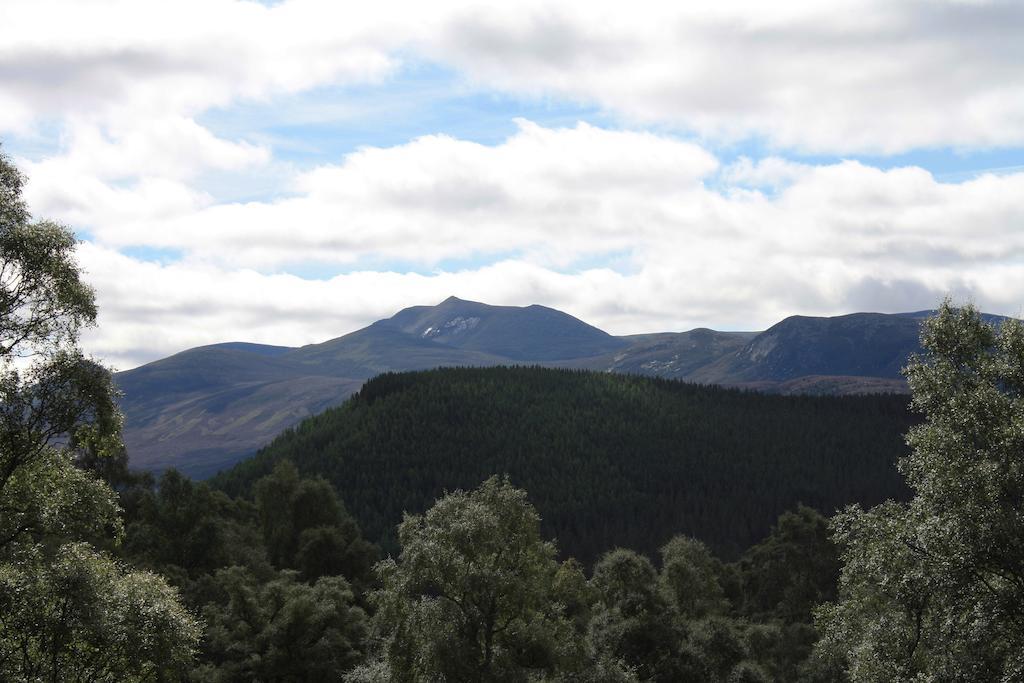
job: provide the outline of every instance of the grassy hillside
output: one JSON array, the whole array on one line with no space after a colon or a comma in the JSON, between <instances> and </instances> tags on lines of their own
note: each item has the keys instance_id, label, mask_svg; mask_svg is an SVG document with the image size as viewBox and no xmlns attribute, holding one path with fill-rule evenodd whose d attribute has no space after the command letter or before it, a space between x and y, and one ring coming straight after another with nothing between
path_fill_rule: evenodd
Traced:
<instances>
[{"instance_id":1,"label":"grassy hillside","mask_svg":"<svg viewBox=\"0 0 1024 683\"><path fill-rule=\"evenodd\" d=\"M251 459L216 477L213 483L233 493L243 493L281 459L291 459L304 474L320 474L332 482L368 536L394 550L394 528L404 512L423 512L445 490L474 487L492 473L508 473L514 484L526 489L543 517L545 535L557 537L562 551L587 562L617 544L650 553L676 532L696 536L729 558L763 537L779 514L801 502L827 513L852 501L870 504L907 494L893 464L905 449L902 436L911 422L904 396L773 396L650 378L565 370L499 367L450 369L382 375L368 382L352 399L288 430Z\"/></svg>"}]
</instances>

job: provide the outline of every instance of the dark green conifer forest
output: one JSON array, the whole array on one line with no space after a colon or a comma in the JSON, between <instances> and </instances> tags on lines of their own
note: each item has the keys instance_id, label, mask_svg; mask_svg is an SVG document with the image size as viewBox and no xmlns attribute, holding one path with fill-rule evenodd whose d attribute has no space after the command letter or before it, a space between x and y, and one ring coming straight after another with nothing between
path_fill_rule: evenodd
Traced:
<instances>
[{"instance_id":1,"label":"dark green conifer forest","mask_svg":"<svg viewBox=\"0 0 1024 683\"><path fill-rule=\"evenodd\" d=\"M653 556L671 535L681 533L699 538L723 558L733 559L764 536L779 515L801 503L828 514L854 501L870 505L889 498L904 499L908 493L894 465L906 449L902 436L913 422L905 395L829 397L775 396L665 380L590 372L517 367L513 368L455 368L377 376L344 405L307 420L281 436L254 457L213 479L214 485L233 494L249 494L253 482L283 460L291 460L301 472L322 476L332 483L368 536L389 552L396 552L395 530L404 512L422 512L446 491L473 488L492 474L507 474L515 485L526 489L541 514L543 536L558 539L561 552L589 565L609 548L622 545Z\"/></svg>"}]
</instances>

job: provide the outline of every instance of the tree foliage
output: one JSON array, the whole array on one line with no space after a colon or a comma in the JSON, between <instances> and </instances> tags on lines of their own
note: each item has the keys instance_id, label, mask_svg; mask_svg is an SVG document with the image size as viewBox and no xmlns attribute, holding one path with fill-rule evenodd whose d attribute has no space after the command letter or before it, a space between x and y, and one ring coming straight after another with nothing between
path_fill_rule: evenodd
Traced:
<instances>
[{"instance_id":1,"label":"tree foliage","mask_svg":"<svg viewBox=\"0 0 1024 683\"><path fill-rule=\"evenodd\" d=\"M765 609L755 620L744 616L739 607L747 601L738 573L751 570L754 560L746 557L739 565L725 565L697 540L679 536L664 545L660 567L635 551L619 548L602 555L588 580L577 561L555 562L553 545L540 539L537 514L522 492L503 479L492 476L474 491L446 494L424 516L407 516L400 529L402 555L378 564L382 585L373 597L375 636L368 661L346 675L351 682L444 680L453 681L649 681L709 683L733 681L827 681L808 659L810 644L794 639L786 628L814 632L807 613L802 620L786 621L786 608ZM790 545L795 558L806 554L795 550L808 539L798 536L768 539L769 545Z\"/></svg>"},{"instance_id":2,"label":"tree foliage","mask_svg":"<svg viewBox=\"0 0 1024 683\"><path fill-rule=\"evenodd\" d=\"M748 550L739 564L744 600L742 606L742 612L750 618L763 619L770 615L780 616L787 623L810 620L814 607L824 602L834 599L840 568L839 551L832 539L827 518L805 506L798 506L795 510L783 513L769 536Z\"/></svg>"},{"instance_id":3,"label":"tree foliage","mask_svg":"<svg viewBox=\"0 0 1024 683\"><path fill-rule=\"evenodd\" d=\"M911 453L899 465L915 495L908 504L888 503L867 511L852 507L834 520L836 538L845 546L838 602L821 610L819 618L827 636L822 647L834 656L847 659L852 680L1011 681L1024 679L1024 389L1024 324L1010 319L997 328L986 322L973 307L955 308L947 301L922 330L923 355L912 360L906 372L913 394L913 405L926 419L908 434Z\"/></svg>"},{"instance_id":4,"label":"tree foliage","mask_svg":"<svg viewBox=\"0 0 1024 683\"><path fill-rule=\"evenodd\" d=\"M607 662L620 662L642 680L674 680L685 674L676 653L683 635L666 595L659 591L658 573L648 558L630 550L619 548L606 553L595 566L591 582L597 597L593 618L588 629L588 641L596 656Z\"/></svg>"},{"instance_id":5,"label":"tree foliage","mask_svg":"<svg viewBox=\"0 0 1024 683\"><path fill-rule=\"evenodd\" d=\"M341 576L322 577L311 585L295 579L294 573L285 572L264 583L243 567L234 566L217 572L216 581L226 600L207 604L204 611L208 626L202 662L193 674L193 680L218 683L252 681L322 681L339 680L341 674L362 661L367 625L365 613L355 602L355 597L348 582Z\"/></svg>"},{"instance_id":6,"label":"tree foliage","mask_svg":"<svg viewBox=\"0 0 1024 683\"><path fill-rule=\"evenodd\" d=\"M553 590L558 569L553 544L540 540L538 513L526 501L525 492L494 476L472 492L457 491L442 498L424 516L407 516L398 530L402 551L398 562L390 559L377 565L382 587L375 597L383 649L382 667L387 680L524 681L531 673L552 673L571 656L571 627Z\"/></svg>"},{"instance_id":7,"label":"tree foliage","mask_svg":"<svg viewBox=\"0 0 1024 683\"><path fill-rule=\"evenodd\" d=\"M299 477L290 463L283 463L257 483L257 500L232 498L202 482L194 482L169 469L156 482L140 479L120 493L125 506L126 540L122 549L127 560L166 576L179 589L188 608L202 615L208 625L189 678L198 681L307 681L336 680L364 657L368 624L365 593L378 550L365 541L333 490L320 479Z\"/></svg>"},{"instance_id":8,"label":"tree foliage","mask_svg":"<svg viewBox=\"0 0 1024 683\"><path fill-rule=\"evenodd\" d=\"M92 290L81 281L74 255L75 238L67 228L51 223L32 223L21 196L23 176L0 154L0 557L15 545L50 535L100 533L117 521L115 497L72 469L75 455L86 452L103 455L119 449L121 419L114 400L115 393L109 371L84 356L76 346L80 328L94 323L96 312Z\"/></svg>"},{"instance_id":9,"label":"tree foliage","mask_svg":"<svg viewBox=\"0 0 1024 683\"><path fill-rule=\"evenodd\" d=\"M175 680L185 673L192 659L192 643L199 639L200 625L182 606L175 591L153 573L131 570L84 543L62 544L51 557L21 558L19 562L0 565L0 680L69 680L117 682Z\"/></svg>"},{"instance_id":10,"label":"tree foliage","mask_svg":"<svg viewBox=\"0 0 1024 683\"><path fill-rule=\"evenodd\" d=\"M83 355L77 345L80 329L95 323L94 291L82 281L74 256L75 238L69 229L50 222L32 222L21 196L23 176L0 154L0 672L4 680L152 680L167 674L189 659L199 634L198 622L179 605L176 592L154 574L132 571L85 542L118 543L122 531L116 494L92 473L75 466L76 461L97 461L124 453L120 438L121 419L109 370Z\"/></svg>"},{"instance_id":11,"label":"tree foliage","mask_svg":"<svg viewBox=\"0 0 1024 683\"><path fill-rule=\"evenodd\" d=\"M361 583L367 581L377 555L376 548L363 539L359 528L330 484L322 478L300 477L294 465L288 460L277 465L272 473L258 481L254 487L254 496L271 561L277 566L298 569L306 580L314 580L322 576L339 574Z\"/></svg>"}]
</instances>

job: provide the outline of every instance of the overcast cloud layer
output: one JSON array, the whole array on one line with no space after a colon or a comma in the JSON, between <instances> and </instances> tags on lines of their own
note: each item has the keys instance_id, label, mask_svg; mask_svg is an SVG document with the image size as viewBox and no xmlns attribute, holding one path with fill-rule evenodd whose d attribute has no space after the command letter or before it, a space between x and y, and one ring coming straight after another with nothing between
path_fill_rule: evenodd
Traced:
<instances>
[{"instance_id":1,"label":"overcast cloud layer","mask_svg":"<svg viewBox=\"0 0 1024 683\"><path fill-rule=\"evenodd\" d=\"M270 7L232 0L192 2L6 1L0 10L0 136L30 178L27 196L35 215L62 220L86 235L80 258L101 298L100 327L87 338L91 350L123 368L198 344L237 339L294 345L335 337L408 305L439 302L450 294L500 304L540 303L555 306L615 333L710 327L760 329L787 315L928 309L949 293L995 312L1020 315L1024 292L1024 171L1010 169L943 182L922 166L875 167L881 157L924 150L1024 149L1023 4L1007 1L716 3L515 3L485 8L481 3L378 3L354 11L348 3L290 0ZM426 64L452 71L458 92L575 104L602 117L564 127L519 118L513 133L487 146L441 130L391 145L360 147L326 165L283 160L279 149L303 146L302 128L242 139L202 124L204 113L255 102L286 108L304 92L337 92L331 106L354 109L376 92ZM812 162L809 153L849 159Z\"/></svg>"}]
</instances>

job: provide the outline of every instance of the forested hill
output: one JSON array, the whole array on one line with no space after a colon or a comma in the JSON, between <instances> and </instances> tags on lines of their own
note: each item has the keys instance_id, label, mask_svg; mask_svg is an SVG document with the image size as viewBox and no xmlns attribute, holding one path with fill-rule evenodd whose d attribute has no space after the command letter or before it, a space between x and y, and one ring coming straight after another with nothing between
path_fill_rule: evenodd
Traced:
<instances>
[{"instance_id":1,"label":"forested hill","mask_svg":"<svg viewBox=\"0 0 1024 683\"><path fill-rule=\"evenodd\" d=\"M233 494L245 493L281 459L291 459L302 473L323 475L333 484L370 539L381 541L386 550L395 551L394 529L404 514L424 512L445 490L473 488L492 473L508 473L515 485L526 489L543 518L545 536L557 538L561 552L589 563L611 547L622 546L652 554L675 533L698 537L727 558L763 538L779 514L802 502L828 514L851 502L871 504L908 495L894 465L905 450L903 435L911 423L906 396L778 396L650 378L568 370L499 367L495 368L455 368L381 375L370 381L346 403L307 420L282 434L254 457L217 476L212 482Z\"/></svg>"},{"instance_id":2,"label":"forested hill","mask_svg":"<svg viewBox=\"0 0 1024 683\"><path fill-rule=\"evenodd\" d=\"M720 331L705 329L614 337L566 313L542 306L496 306L451 297L434 306L415 306L336 339L295 349L233 342L194 348L116 375L126 420L124 435L134 466L155 471L172 468L202 479L250 455L285 429L349 397L366 380L381 373L463 366L533 365L614 372L760 390L770 393L827 394L906 392L906 385L899 372L919 346L920 321L928 312L901 314L860 313L828 318L791 316L762 332Z\"/></svg>"}]
</instances>

